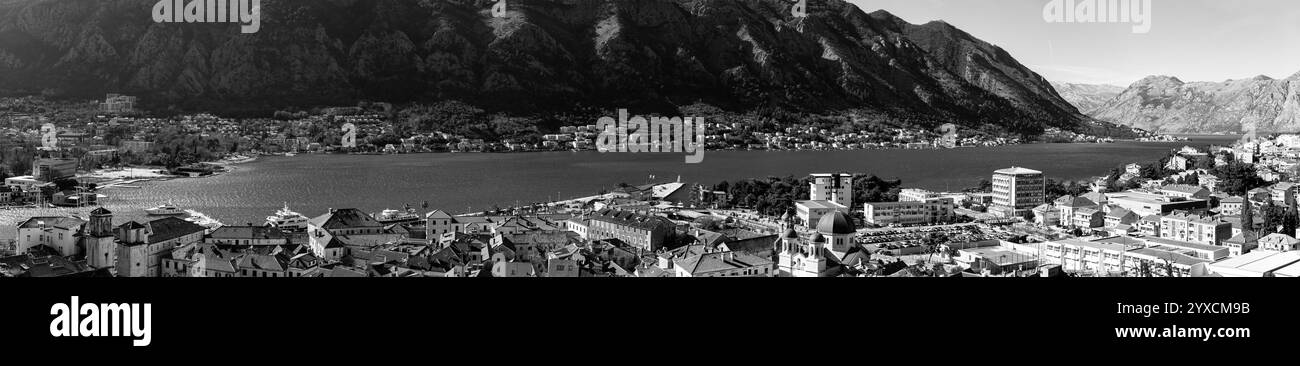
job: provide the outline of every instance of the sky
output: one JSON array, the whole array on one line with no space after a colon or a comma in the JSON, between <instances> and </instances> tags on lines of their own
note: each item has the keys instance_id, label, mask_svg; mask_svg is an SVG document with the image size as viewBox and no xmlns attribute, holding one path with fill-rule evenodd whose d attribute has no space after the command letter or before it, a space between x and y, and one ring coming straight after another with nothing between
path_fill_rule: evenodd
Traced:
<instances>
[{"instance_id":1,"label":"sky","mask_svg":"<svg viewBox=\"0 0 1300 366\"><path fill-rule=\"evenodd\" d=\"M1049 23L1044 18L1045 6L1052 0L848 0L868 12L884 9L914 24L943 20L983 40L1002 47L1018 60L1051 81L1126 86L1146 76L1157 75L1175 76L1186 82L1251 78L1260 75L1281 79L1300 72L1300 0L1151 0L1151 29L1145 34L1134 33L1133 23ZM1076 2L1097 0L1070 0Z\"/></svg>"}]
</instances>

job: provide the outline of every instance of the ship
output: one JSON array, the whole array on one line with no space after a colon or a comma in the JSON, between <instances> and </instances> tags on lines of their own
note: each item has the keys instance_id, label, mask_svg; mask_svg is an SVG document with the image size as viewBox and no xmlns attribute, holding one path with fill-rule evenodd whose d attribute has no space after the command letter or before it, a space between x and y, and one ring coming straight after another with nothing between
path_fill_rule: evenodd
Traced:
<instances>
[{"instance_id":1,"label":"ship","mask_svg":"<svg viewBox=\"0 0 1300 366\"><path fill-rule=\"evenodd\" d=\"M147 209L144 210L148 215L153 216L177 216L186 214L186 212L178 207L171 203L166 204Z\"/></svg>"},{"instance_id":2,"label":"ship","mask_svg":"<svg viewBox=\"0 0 1300 366\"><path fill-rule=\"evenodd\" d=\"M414 210L408 207L405 211L399 210L386 209L379 214L373 216L377 221L385 225L392 224L414 222L421 220L421 216Z\"/></svg>"},{"instance_id":3,"label":"ship","mask_svg":"<svg viewBox=\"0 0 1300 366\"><path fill-rule=\"evenodd\" d=\"M286 202L284 206L274 214L266 218L266 225L269 226L291 231L301 230L305 230L309 219L305 216L290 209Z\"/></svg>"}]
</instances>

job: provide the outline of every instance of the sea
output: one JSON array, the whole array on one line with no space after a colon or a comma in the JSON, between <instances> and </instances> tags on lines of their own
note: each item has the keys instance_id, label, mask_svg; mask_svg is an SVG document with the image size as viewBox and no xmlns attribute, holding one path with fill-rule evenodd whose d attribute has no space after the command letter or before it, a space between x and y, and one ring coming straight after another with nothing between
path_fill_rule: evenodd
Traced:
<instances>
[{"instance_id":1,"label":"sea","mask_svg":"<svg viewBox=\"0 0 1300 366\"><path fill-rule=\"evenodd\" d=\"M227 225L264 224L266 217L285 205L312 218L338 208L355 208L371 213L408 207L424 212L435 209L461 213L591 196L625 183L633 185L678 181L712 185L726 180L792 176L834 172L865 173L902 181L905 187L953 192L977 185L981 179L989 179L994 170L1016 166L1043 171L1047 177L1060 180L1086 180L1123 164L1154 161L1185 145L1197 147L1231 144L1237 136L1189 136L1190 142L1120 142L1104 144L1039 144L934 150L780 151L707 151L702 164L685 164L682 154L563 152L500 154L454 153L389 155L349 155L305 154L292 157L270 156L237 166L233 171L212 177L176 179L141 183L138 188L105 189L102 205L115 213L115 224L149 219L142 210L168 203L209 216ZM92 208L64 209L27 209L0 210L0 239L14 238L16 223L32 216L86 215Z\"/></svg>"}]
</instances>

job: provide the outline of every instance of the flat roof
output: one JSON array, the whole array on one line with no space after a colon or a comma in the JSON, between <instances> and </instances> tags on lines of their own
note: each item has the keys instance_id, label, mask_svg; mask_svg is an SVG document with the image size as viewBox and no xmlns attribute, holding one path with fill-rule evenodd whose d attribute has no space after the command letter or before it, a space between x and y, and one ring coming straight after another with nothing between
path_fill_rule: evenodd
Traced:
<instances>
[{"instance_id":1,"label":"flat roof","mask_svg":"<svg viewBox=\"0 0 1300 366\"><path fill-rule=\"evenodd\" d=\"M1254 251L1249 253L1212 264L1215 268L1228 268L1259 273L1269 272L1300 262L1300 252L1283 252L1261 251Z\"/></svg>"},{"instance_id":2,"label":"flat roof","mask_svg":"<svg viewBox=\"0 0 1300 366\"><path fill-rule=\"evenodd\" d=\"M1024 175L1043 174L1043 172L1035 170L1025 168L1015 167L1011 167L1013 168L1003 169L995 171L996 174L1013 175Z\"/></svg>"},{"instance_id":3,"label":"flat roof","mask_svg":"<svg viewBox=\"0 0 1300 366\"><path fill-rule=\"evenodd\" d=\"M1227 247L1212 245L1176 240L1154 237L1145 237L1141 239L1158 245L1164 245L1180 247L1198 250L1211 251L1211 252L1221 250L1227 249Z\"/></svg>"},{"instance_id":4,"label":"flat roof","mask_svg":"<svg viewBox=\"0 0 1300 366\"><path fill-rule=\"evenodd\" d=\"M1300 277L1300 262L1299 262L1284 267L1280 269L1274 271L1274 276L1285 277Z\"/></svg>"},{"instance_id":5,"label":"flat roof","mask_svg":"<svg viewBox=\"0 0 1300 366\"><path fill-rule=\"evenodd\" d=\"M796 202L796 205L801 205L813 209L843 209L848 208L837 203L830 201L813 201L800 201Z\"/></svg>"}]
</instances>

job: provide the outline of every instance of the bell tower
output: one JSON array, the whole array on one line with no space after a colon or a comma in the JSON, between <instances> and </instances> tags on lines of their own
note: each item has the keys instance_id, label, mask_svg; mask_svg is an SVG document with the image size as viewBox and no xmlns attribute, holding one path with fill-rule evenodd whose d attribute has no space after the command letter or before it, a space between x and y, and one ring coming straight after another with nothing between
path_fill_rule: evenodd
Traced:
<instances>
[{"instance_id":1,"label":"bell tower","mask_svg":"<svg viewBox=\"0 0 1300 366\"><path fill-rule=\"evenodd\" d=\"M87 264L93 268L115 267L116 257L116 245L112 222L112 212L104 208L100 207L90 213L89 221L85 228L86 233L84 246L87 252Z\"/></svg>"}]
</instances>

